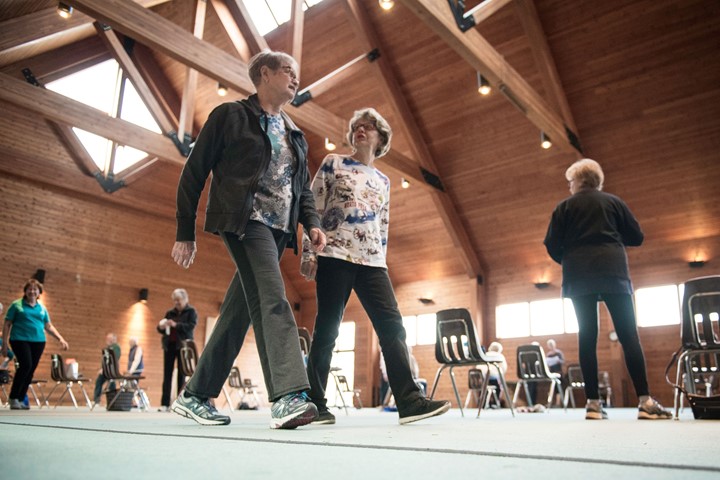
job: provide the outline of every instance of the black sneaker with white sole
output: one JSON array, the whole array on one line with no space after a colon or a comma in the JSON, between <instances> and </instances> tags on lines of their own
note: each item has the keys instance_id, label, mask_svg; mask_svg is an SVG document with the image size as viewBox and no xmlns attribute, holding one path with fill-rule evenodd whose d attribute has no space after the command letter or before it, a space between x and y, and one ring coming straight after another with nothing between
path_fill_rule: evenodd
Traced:
<instances>
[{"instance_id":1,"label":"black sneaker with white sole","mask_svg":"<svg viewBox=\"0 0 720 480\"><path fill-rule=\"evenodd\" d=\"M314 425L326 424L327 425L335 424L336 420L335 416L329 411L325 409L326 410L319 410L318 417L311 423Z\"/></svg>"},{"instance_id":2,"label":"black sneaker with white sole","mask_svg":"<svg viewBox=\"0 0 720 480\"><path fill-rule=\"evenodd\" d=\"M399 423L402 425L421 420L446 413L450 408L451 405L449 401L439 401L429 400L423 397L421 397L407 406L402 408L398 408L399 414Z\"/></svg>"},{"instance_id":3,"label":"black sneaker with white sole","mask_svg":"<svg viewBox=\"0 0 720 480\"><path fill-rule=\"evenodd\" d=\"M181 393L173 403L171 407L172 411L180 415L193 420L202 425L214 426L215 425L228 425L231 421L229 416L219 414L216 408L206 399L204 401L194 396L187 397L185 393Z\"/></svg>"}]
</instances>

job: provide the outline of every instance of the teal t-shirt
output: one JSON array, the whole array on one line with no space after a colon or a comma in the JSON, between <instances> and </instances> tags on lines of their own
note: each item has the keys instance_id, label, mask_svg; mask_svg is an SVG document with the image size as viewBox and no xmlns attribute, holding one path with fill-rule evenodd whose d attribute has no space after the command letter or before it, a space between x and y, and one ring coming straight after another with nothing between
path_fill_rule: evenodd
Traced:
<instances>
[{"instance_id":1,"label":"teal t-shirt","mask_svg":"<svg viewBox=\"0 0 720 480\"><path fill-rule=\"evenodd\" d=\"M46 342L45 325L50 322L49 314L45 307L38 302L35 306L28 305L22 298L13 302L8 309L5 319L12 323L12 329L10 335L10 340L16 340L34 342Z\"/></svg>"}]
</instances>

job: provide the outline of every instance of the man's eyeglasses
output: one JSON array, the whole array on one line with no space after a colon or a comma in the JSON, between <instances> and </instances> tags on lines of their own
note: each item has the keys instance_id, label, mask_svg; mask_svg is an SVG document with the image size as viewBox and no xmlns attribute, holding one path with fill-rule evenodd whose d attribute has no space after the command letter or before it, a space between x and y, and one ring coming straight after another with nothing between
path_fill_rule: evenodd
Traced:
<instances>
[{"instance_id":1,"label":"man's eyeglasses","mask_svg":"<svg viewBox=\"0 0 720 480\"><path fill-rule=\"evenodd\" d=\"M358 131L362 127L365 132L373 131L377 130L377 127L375 123L357 123L353 125L353 132L354 132Z\"/></svg>"}]
</instances>

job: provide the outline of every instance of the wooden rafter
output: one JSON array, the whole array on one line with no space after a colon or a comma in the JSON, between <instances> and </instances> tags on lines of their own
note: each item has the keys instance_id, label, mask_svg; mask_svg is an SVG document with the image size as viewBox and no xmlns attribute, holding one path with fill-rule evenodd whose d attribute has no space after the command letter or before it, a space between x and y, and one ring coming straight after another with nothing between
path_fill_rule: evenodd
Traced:
<instances>
[{"instance_id":1,"label":"wooden rafter","mask_svg":"<svg viewBox=\"0 0 720 480\"><path fill-rule=\"evenodd\" d=\"M303 4L304 0L292 0L291 13L291 17L289 22L288 35L288 53L290 53L296 61L299 67L301 66L302 54L302 47L304 27L304 17Z\"/></svg>"},{"instance_id":2,"label":"wooden rafter","mask_svg":"<svg viewBox=\"0 0 720 480\"><path fill-rule=\"evenodd\" d=\"M480 23L509 3L514 0L485 0L467 12L466 15L472 16L476 25Z\"/></svg>"},{"instance_id":3,"label":"wooden rafter","mask_svg":"<svg viewBox=\"0 0 720 480\"><path fill-rule=\"evenodd\" d=\"M165 74L160 68L152 54L151 50L144 45L139 43L135 43L130 55L134 63L154 97L159 103L166 117L170 119L172 125L177 125L181 102L179 97Z\"/></svg>"},{"instance_id":4,"label":"wooden rafter","mask_svg":"<svg viewBox=\"0 0 720 480\"><path fill-rule=\"evenodd\" d=\"M247 63L253 55L248 42L244 37L233 14L225 0L210 0L213 7L229 38L235 49L243 60Z\"/></svg>"},{"instance_id":5,"label":"wooden rafter","mask_svg":"<svg viewBox=\"0 0 720 480\"><path fill-rule=\"evenodd\" d=\"M242 0L220 0L217 2L213 1L213 5L220 2L224 3L228 12L241 32L242 36L249 46L251 56L269 48L265 39L259 32L252 21L248 11ZM216 6L216 12L220 11ZM225 20L222 24L226 25Z\"/></svg>"},{"instance_id":6,"label":"wooden rafter","mask_svg":"<svg viewBox=\"0 0 720 480\"><path fill-rule=\"evenodd\" d=\"M194 115L198 76L198 71L188 66L186 73L177 133L179 140L183 143L186 136L191 137L193 133ZM193 36L199 39L203 38L207 6L206 0L196 0L195 15L193 25Z\"/></svg>"},{"instance_id":7,"label":"wooden rafter","mask_svg":"<svg viewBox=\"0 0 720 480\"><path fill-rule=\"evenodd\" d=\"M563 88L560 79L555 62L545 35L533 0L513 0L516 11L522 23L529 40L535 63L540 73L542 83L546 94L546 98L554 109L561 115L565 123L572 131L578 132Z\"/></svg>"},{"instance_id":8,"label":"wooden rafter","mask_svg":"<svg viewBox=\"0 0 720 480\"><path fill-rule=\"evenodd\" d=\"M121 119L111 117L103 112L49 90L34 86L5 74L0 73L0 100L10 103L35 113L60 124L71 125L119 143L148 153L169 161L184 165L185 160L179 153L170 139Z\"/></svg>"},{"instance_id":9,"label":"wooden rafter","mask_svg":"<svg viewBox=\"0 0 720 480\"><path fill-rule=\"evenodd\" d=\"M167 134L175 130L174 126L170 120L166 115L164 110L148 85L145 81L137 67L124 48L120 40L112 29L103 27L103 25L96 23L96 29L108 48L112 53L125 74L133 84L140 97L149 110L151 114L160 127L163 133Z\"/></svg>"},{"instance_id":10,"label":"wooden rafter","mask_svg":"<svg viewBox=\"0 0 720 480\"><path fill-rule=\"evenodd\" d=\"M299 91L296 97L297 102L293 101L295 105L301 104L310 99L315 98L358 74L361 70L365 69L369 59L369 54L364 54L357 57L349 62L326 75Z\"/></svg>"},{"instance_id":11,"label":"wooden rafter","mask_svg":"<svg viewBox=\"0 0 720 480\"><path fill-rule=\"evenodd\" d=\"M407 139L414 158L428 171L437 172L437 168L426 144L422 141L424 137L415 121L411 110L393 73L393 69L388 59L381 54L377 59L371 63L371 67L379 81L382 88L400 123L399 128ZM433 201L455 245L459 250L461 259L469 276L474 278L482 274L482 267L465 228L450 197L435 190L431 190ZM379 46L379 41L376 33L366 13L356 0L346 0L344 4L357 34L360 43L365 50L370 50Z\"/></svg>"},{"instance_id":12,"label":"wooden rafter","mask_svg":"<svg viewBox=\"0 0 720 480\"><path fill-rule=\"evenodd\" d=\"M70 125L61 124L51 120L46 120L58 136L65 147L68 153L81 172L89 176L95 177L103 173L97 166L75 133Z\"/></svg>"},{"instance_id":13,"label":"wooden rafter","mask_svg":"<svg viewBox=\"0 0 720 480\"><path fill-rule=\"evenodd\" d=\"M473 29L463 32L457 26L447 2L436 0L399 0L433 30L476 70L485 76L540 130L549 135L556 146L564 152L573 153L578 152L570 141L569 129L560 117L529 85L477 30Z\"/></svg>"}]
</instances>

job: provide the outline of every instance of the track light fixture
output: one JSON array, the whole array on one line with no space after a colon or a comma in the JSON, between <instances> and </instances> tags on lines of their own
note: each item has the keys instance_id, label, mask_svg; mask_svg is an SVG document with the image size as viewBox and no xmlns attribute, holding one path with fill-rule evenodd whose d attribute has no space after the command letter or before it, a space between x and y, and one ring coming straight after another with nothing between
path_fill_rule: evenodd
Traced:
<instances>
[{"instance_id":1,"label":"track light fixture","mask_svg":"<svg viewBox=\"0 0 720 480\"><path fill-rule=\"evenodd\" d=\"M477 76L478 90L479 93L484 96L488 95L491 91L491 87L489 81L479 72L477 72Z\"/></svg>"},{"instance_id":2,"label":"track light fixture","mask_svg":"<svg viewBox=\"0 0 720 480\"><path fill-rule=\"evenodd\" d=\"M552 143L549 136L544 132L541 132L541 147L544 149L548 149L552 147Z\"/></svg>"},{"instance_id":3,"label":"track light fixture","mask_svg":"<svg viewBox=\"0 0 720 480\"><path fill-rule=\"evenodd\" d=\"M222 97L226 96L228 93L228 87L221 83L218 83L217 90L217 94Z\"/></svg>"},{"instance_id":4,"label":"track light fixture","mask_svg":"<svg viewBox=\"0 0 720 480\"><path fill-rule=\"evenodd\" d=\"M58 3L57 11L58 15L66 19L71 17L73 13L73 7L62 2Z\"/></svg>"},{"instance_id":5,"label":"track light fixture","mask_svg":"<svg viewBox=\"0 0 720 480\"><path fill-rule=\"evenodd\" d=\"M382 9L387 11L388 10L392 9L394 5L394 1L392 0L379 0L379 4Z\"/></svg>"},{"instance_id":6,"label":"track light fixture","mask_svg":"<svg viewBox=\"0 0 720 480\"><path fill-rule=\"evenodd\" d=\"M409 188L410 184L410 182L406 179L403 176L401 179L401 186L404 190L405 189Z\"/></svg>"},{"instance_id":7,"label":"track light fixture","mask_svg":"<svg viewBox=\"0 0 720 480\"><path fill-rule=\"evenodd\" d=\"M336 148L336 144L331 141L330 139L326 137L325 140L325 149L329 151L334 151Z\"/></svg>"}]
</instances>

